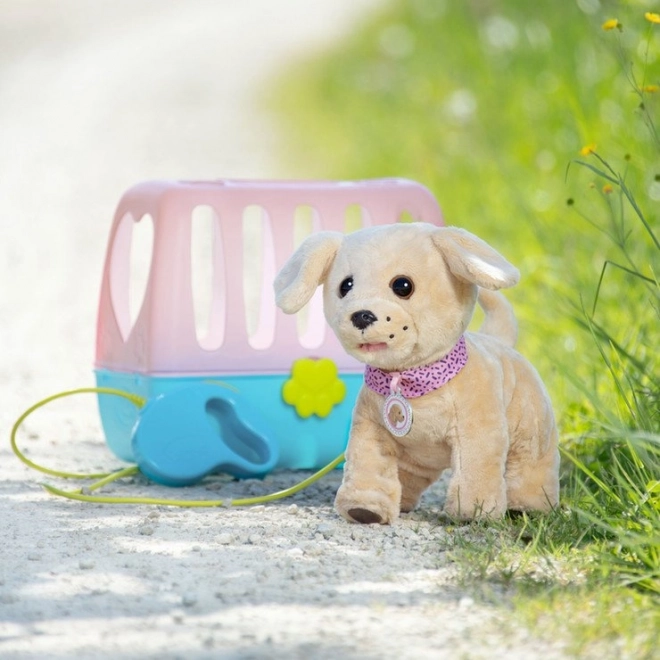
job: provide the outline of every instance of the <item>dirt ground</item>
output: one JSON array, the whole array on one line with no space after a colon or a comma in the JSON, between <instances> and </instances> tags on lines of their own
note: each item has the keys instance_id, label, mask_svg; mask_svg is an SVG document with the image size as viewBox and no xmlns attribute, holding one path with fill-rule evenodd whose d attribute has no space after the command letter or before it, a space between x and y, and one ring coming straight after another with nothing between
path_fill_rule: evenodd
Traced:
<instances>
[{"instance_id":1,"label":"dirt ground","mask_svg":"<svg viewBox=\"0 0 660 660\"><path fill-rule=\"evenodd\" d=\"M0 3L0 372L1 381L0 444L0 656L4 658L545 658L562 658L561 649L541 645L523 629L513 627L502 613L462 592L447 553L454 531L439 524L442 483L425 497L421 509L390 527L348 525L333 513L332 500L342 474L337 471L291 499L251 508L201 510L78 503L50 497L39 484L44 481L66 488L75 487L28 469L13 456L7 439L13 421L31 403L55 391L93 385L94 325L103 258L110 221L120 195L133 184L147 179L281 178L292 174L281 169L274 121L257 102L263 86L288 64L346 33L363 14L381 4L378 0L241 0L59 0L5 0ZM69 471L109 470L120 465L105 447L92 397L57 402L24 425L19 442L32 460ZM186 497L239 497L294 485L302 475L283 471L261 482L215 479L188 490ZM169 497L171 491L138 478L104 492Z\"/></svg>"}]
</instances>

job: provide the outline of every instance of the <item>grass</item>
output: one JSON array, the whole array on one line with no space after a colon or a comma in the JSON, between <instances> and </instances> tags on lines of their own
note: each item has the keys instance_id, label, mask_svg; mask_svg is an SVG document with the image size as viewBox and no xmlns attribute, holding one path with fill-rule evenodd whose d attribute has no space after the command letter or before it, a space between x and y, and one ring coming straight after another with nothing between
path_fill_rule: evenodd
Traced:
<instances>
[{"instance_id":1,"label":"grass","mask_svg":"<svg viewBox=\"0 0 660 660\"><path fill-rule=\"evenodd\" d=\"M540 638L552 643L560 643L571 656L583 658L657 658L660 612L657 598L646 590L622 587L619 573L612 569L611 562L602 560L601 553L608 553L607 544L598 542L585 524L581 512L565 507L549 516L522 516L499 523L472 524L453 534L452 556L460 568L462 585L477 601L513 610L513 622L523 622Z\"/></svg>"},{"instance_id":2,"label":"grass","mask_svg":"<svg viewBox=\"0 0 660 660\"><path fill-rule=\"evenodd\" d=\"M542 636L567 636L570 651L582 657L654 657L660 625L660 317L660 234L657 211L660 196L660 141L657 130L660 74L660 26L644 16L654 5L643 0L536 3L525 0L395 0L361 26L340 47L300 64L278 87L274 102L281 113L290 165L296 175L325 178L410 177L427 185L441 202L447 223L464 226L492 243L522 270L523 283L509 292L521 322L521 350L535 363L550 389L560 421L563 458L563 506L550 516L524 516L494 524L469 526L467 534L456 534L455 556L466 581L482 597L513 603L516 612Z\"/></svg>"},{"instance_id":3,"label":"grass","mask_svg":"<svg viewBox=\"0 0 660 660\"><path fill-rule=\"evenodd\" d=\"M624 590L612 583L612 578L594 574L589 556L568 546L539 552L539 546L521 549L521 544L535 544L536 537L518 536L520 529L510 524L501 528L491 528L488 536L481 530L472 530L455 544L454 555L462 568L462 587L470 590L475 600L498 607L509 606L514 610L514 622L522 621L540 638L552 643L560 642L570 656L584 658L657 658L658 631L660 627L660 611L653 597L635 590Z\"/></svg>"},{"instance_id":4,"label":"grass","mask_svg":"<svg viewBox=\"0 0 660 660\"><path fill-rule=\"evenodd\" d=\"M475 600L498 607L508 606L514 610L514 623L521 620L539 637L550 642L560 642L569 655L582 658L657 658L658 631L660 627L660 610L655 599L647 593L618 587L614 575L604 575L594 568L599 565L592 554L580 551L570 539L579 540L586 532L578 515L558 512L555 516L531 518L526 516L493 525L472 525L454 536L453 558L461 565L462 586L470 591Z\"/></svg>"}]
</instances>

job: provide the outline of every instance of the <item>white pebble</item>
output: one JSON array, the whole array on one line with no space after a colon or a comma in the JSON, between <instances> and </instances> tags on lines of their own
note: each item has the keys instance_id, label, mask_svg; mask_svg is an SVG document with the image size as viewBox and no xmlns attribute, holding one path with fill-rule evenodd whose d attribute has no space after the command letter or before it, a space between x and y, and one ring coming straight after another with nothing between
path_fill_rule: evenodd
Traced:
<instances>
[{"instance_id":1,"label":"white pebble","mask_svg":"<svg viewBox=\"0 0 660 660\"><path fill-rule=\"evenodd\" d=\"M323 546L319 544L313 543L309 543L303 548L304 554L308 556L313 557L319 556L323 554Z\"/></svg>"},{"instance_id":2,"label":"white pebble","mask_svg":"<svg viewBox=\"0 0 660 660\"><path fill-rule=\"evenodd\" d=\"M469 609L473 607L475 602L474 599L468 596L465 596L460 599L458 604L459 608L459 609L464 610Z\"/></svg>"}]
</instances>

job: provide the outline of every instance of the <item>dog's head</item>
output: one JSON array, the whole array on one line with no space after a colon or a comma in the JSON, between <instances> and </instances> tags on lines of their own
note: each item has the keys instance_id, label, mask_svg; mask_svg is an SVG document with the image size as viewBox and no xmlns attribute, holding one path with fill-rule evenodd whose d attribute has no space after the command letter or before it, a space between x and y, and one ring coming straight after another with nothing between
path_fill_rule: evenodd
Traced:
<instances>
[{"instance_id":1,"label":"dog's head","mask_svg":"<svg viewBox=\"0 0 660 660\"><path fill-rule=\"evenodd\" d=\"M287 313L295 313L308 302L319 284L324 285L324 313L329 324L348 353L363 362L387 370L403 370L435 361L449 352L466 328L472 316L479 286L490 289L509 287L518 282L519 272L497 252L482 240L464 230L452 227L438 227L425 223L401 223L367 228L347 235L336 232L320 232L307 238L284 266L275 279L276 304Z\"/></svg>"}]
</instances>

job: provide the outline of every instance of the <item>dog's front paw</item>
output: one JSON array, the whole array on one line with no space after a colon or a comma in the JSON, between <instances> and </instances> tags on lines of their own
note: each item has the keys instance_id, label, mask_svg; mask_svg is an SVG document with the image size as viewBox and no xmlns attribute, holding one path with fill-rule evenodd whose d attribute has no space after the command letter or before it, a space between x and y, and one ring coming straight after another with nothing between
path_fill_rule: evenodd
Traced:
<instances>
[{"instance_id":1,"label":"dog's front paw","mask_svg":"<svg viewBox=\"0 0 660 660\"><path fill-rule=\"evenodd\" d=\"M368 509L362 508L352 508L347 511L348 514L353 521L364 524L379 524L383 522L382 517L377 513Z\"/></svg>"},{"instance_id":2,"label":"dog's front paw","mask_svg":"<svg viewBox=\"0 0 660 660\"><path fill-rule=\"evenodd\" d=\"M383 493L373 490L361 492L353 492L353 489L341 486L335 500L335 507L338 513L349 522L364 524L391 524L398 516L398 506Z\"/></svg>"}]
</instances>

